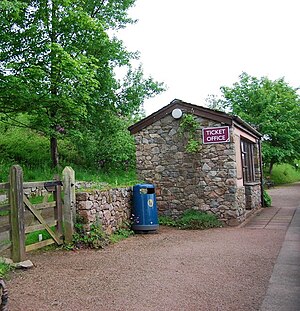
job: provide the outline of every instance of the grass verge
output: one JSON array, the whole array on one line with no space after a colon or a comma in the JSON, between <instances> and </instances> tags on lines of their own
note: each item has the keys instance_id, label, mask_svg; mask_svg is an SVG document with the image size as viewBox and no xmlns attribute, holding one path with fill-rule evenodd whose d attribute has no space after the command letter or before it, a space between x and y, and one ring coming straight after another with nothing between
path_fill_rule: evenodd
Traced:
<instances>
[{"instance_id":1,"label":"grass verge","mask_svg":"<svg viewBox=\"0 0 300 311\"><path fill-rule=\"evenodd\" d=\"M40 230L36 231L26 234L25 245L30 245L39 242L39 237L40 233L42 236L42 240L46 240L51 238L50 234L44 229L45 230ZM53 230L56 228L54 226L50 228Z\"/></svg>"},{"instance_id":2,"label":"grass verge","mask_svg":"<svg viewBox=\"0 0 300 311\"><path fill-rule=\"evenodd\" d=\"M300 169L296 169L296 167L289 164L277 164L279 165L274 165L273 171L271 176L271 180L277 185L292 183L300 181ZM268 172L265 172L264 176L268 176Z\"/></svg>"}]
</instances>

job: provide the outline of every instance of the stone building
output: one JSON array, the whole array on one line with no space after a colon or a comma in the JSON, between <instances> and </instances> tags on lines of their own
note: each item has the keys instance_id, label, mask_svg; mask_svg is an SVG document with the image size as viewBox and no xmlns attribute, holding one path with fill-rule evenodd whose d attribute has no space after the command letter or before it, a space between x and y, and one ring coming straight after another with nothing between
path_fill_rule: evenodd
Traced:
<instances>
[{"instance_id":1,"label":"stone building","mask_svg":"<svg viewBox=\"0 0 300 311\"><path fill-rule=\"evenodd\" d=\"M236 225L242 222L255 209L261 207L262 201L262 172L260 144L261 134L248 124L239 118L222 112L194 105L178 100L173 100L170 104L128 128L135 139L136 145L137 169L139 179L155 185L158 209L160 214L175 216L190 208L210 212L217 215L219 219L229 225ZM187 152L187 146L191 133L183 130L183 121L188 114L196 125L195 129L194 144L196 140L196 152Z\"/></svg>"}]
</instances>

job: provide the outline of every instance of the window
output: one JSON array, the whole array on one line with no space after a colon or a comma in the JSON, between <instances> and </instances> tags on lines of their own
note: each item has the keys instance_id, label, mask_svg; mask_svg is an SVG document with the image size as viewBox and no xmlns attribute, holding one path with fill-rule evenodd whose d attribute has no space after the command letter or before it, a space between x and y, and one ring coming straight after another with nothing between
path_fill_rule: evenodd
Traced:
<instances>
[{"instance_id":1,"label":"window","mask_svg":"<svg viewBox=\"0 0 300 311\"><path fill-rule=\"evenodd\" d=\"M243 175L244 183L256 182L255 181L255 175L254 156L254 144L246 140L241 140L241 149L242 163Z\"/></svg>"}]
</instances>

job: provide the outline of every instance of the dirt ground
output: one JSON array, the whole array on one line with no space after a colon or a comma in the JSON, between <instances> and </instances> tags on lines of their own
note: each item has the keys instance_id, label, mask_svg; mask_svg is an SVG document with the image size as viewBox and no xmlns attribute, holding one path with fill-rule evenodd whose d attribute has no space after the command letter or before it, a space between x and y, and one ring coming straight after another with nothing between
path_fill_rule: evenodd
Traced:
<instances>
[{"instance_id":1,"label":"dirt ground","mask_svg":"<svg viewBox=\"0 0 300 311\"><path fill-rule=\"evenodd\" d=\"M203 231L184 231L161 227L158 234L136 235L117 244L111 245L103 250L61 251L30 253L29 257L35 265L32 270L15 272L7 283L9 291L9 311L70 310L132 311L163 310L174 311L213 310L231 311L238 310L258 310L264 298L275 261L281 247L286 231L282 229L251 229L246 226L242 228L222 228ZM270 193L283 202L295 195L295 189L291 187L283 191L274 189Z\"/></svg>"}]
</instances>

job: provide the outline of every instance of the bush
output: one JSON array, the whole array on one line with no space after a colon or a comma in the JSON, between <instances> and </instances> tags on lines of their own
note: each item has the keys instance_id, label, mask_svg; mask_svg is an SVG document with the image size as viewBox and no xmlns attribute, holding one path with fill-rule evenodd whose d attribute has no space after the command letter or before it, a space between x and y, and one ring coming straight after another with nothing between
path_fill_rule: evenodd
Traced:
<instances>
[{"instance_id":1,"label":"bush","mask_svg":"<svg viewBox=\"0 0 300 311\"><path fill-rule=\"evenodd\" d=\"M128 228L119 228L112 234L109 237L111 243L116 243L129 237L133 235L134 235L134 231L133 231Z\"/></svg>"},{"instance_id":2,"label":"bush","mask_svg":"<svg viewBox=\"0 0 300 311\"><path fill-rule=\"evenodd\" d=\"M300 181L300 169L296 170L295 167L289 164L277 164L279 165L274 165L274 166L271 178L273 182L277 185L282 184L292 183L295 182Z\"/></svg>"},{"instance_id":3,"label":"bush","mask_svg":"<svg viewBox=\"0 0 300 311\"><path fill-rule=\"evenodd\" d=\"M78 249L79 248L86 248L99 249L109 244L109 240L108 236L103 230L101 225L96 223L91 225L90 227L90 231L88 233L85 229L83 223L76 223L75 226L76 233L73 236L73 247Z\"/></svg>"},{"instance_id":4,"label":"bush","mask_svg":"<svg viewBox=\"0 0 300 311\"><path fill-rule=\"evenodd\" d=\"M73 236L73 242L65 248L70 249L76 249L87 248L98 249L102 248L106 246L110 243L116 243L124 239L125 239L134 234L134 232L128 228L130 228L130 223L124 222L113 234L109 235L104 231L100 222L98 221L94 222L90 227L89 231L86 230L87 221L82 217L76 214L75 233Z\"/></svg>"},{"instance_id":5,"label":"bush","mask_svg":"<svg viewBox=\"0 0 300 311\"><path fill-rule=\"evenodd\" d=\"M133 136L131 136L127 128L130 122L125 118L109 115L104 115L95 128L89 129L81 129L80 134L76 133L69 133L69 136L63 135L58 139L59 163L61 167L67 166L79 166L86 169L95 170L107 170L116 169L124 171L135 167L135 145ZM2 169L7 171L7 166L18 164L29 169L51 168L51 163L49 137L28 128L26 129L11 125L7 125L0 120L0 173L1 177L7 173L2 173ZM19 117L23 124L28 124L28 118L24 115Z\"/></svg>"},{"instance_id":6,"label":"bush","mask_svg":"<svg viewBox=\"0 0 300 311\"><path fill-rule=\"evenodd\" d=\"M195 210L193 209L189 209L184 212L179 218L175 220L170 217L166 216L160 216L159 218L159 222L161 225L165 225L169 226L178 227L181 229L200 229L200 230L204 229L220 227L222 226L222 224L215 215L200 211Z\"/></svg>"},{"instance_id":7,"label":"bush","mask_svg":"<svg viewBox=\"0 0 300 311\"><path fill-rule=\"evenodd\" d=\"M169 226L176 227L177 225L177 221L172 218L168 216L162 215L160 216L159 217L159 224L165 226Z\"/></svg>"},{"instance_id":8,"label":"bush","mask_svg":"<svg viewBox=\"0 0 300 311\"><path fill-rule=\"evenodd\" d=\"M267 192L268 191L264 190L263 193L264 206L266 207L270 207L272 203L272 200L270 196Z\"/></svg>"},{"instance_id":9,"label":"bush","mask_svg":"<svg viewBox=\"0 0 300 311\"><path fill-rule=\"evenodd\" d=\"M12 270L12 266L9 264L3 261L0 261L0 278L2 278L6 277L9 272L10 271Z\"/></svg>"}]
</instances>

